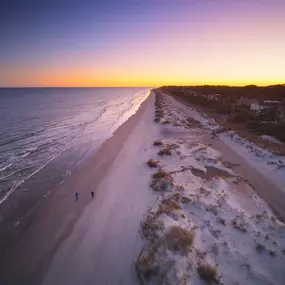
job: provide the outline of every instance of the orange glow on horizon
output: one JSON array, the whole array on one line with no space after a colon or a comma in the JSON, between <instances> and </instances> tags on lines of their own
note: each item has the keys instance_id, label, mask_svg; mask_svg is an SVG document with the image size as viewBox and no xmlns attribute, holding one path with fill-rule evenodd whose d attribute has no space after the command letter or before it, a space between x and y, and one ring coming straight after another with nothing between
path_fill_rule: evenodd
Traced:
<instances>
[{"instance_id":1,"label":"orange glow on horizon","mask_svg":"<svg viewBox=\"0 0 285 285\"><path fill-rule=\"evenodd\" d=\"M207 6L202 6L194 12L181 9L176 20L154 21L151 28L137 31L134 23L134 28L130 30L126 23L125 33L112 35L107 28L103 33L104 39L97 46L96 37L91 33L86 36L85 42L80 45L82 39L78 39L79 48L61 47L56 47L51 55L48 51L37 56L23 57L12 63L0 67L0 86L14 87L29 86L42 86L99 87L182 85L229 85L242 86L252 84L266 86L264 85L285 84L285 39L284 35L285 25L284 17L285 9L285 4L275 5L269 5L266 1L262 4L241 4L237 1L230 5L236 5L237 9L226 4L219 6L206 2L212 9ZM110 23L115 27L117 23Z\"/></svg>"}]
</instances>

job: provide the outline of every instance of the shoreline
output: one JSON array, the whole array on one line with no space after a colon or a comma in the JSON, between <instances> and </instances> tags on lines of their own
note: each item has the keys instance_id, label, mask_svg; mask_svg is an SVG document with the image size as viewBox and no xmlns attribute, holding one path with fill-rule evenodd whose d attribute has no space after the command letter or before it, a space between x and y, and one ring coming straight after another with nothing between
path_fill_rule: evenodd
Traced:
<instances>
[{"instance_id":1,"label":"shoreline","mask_svg":"<svg viewBox=\"0 0 285 285\"><path fill-rule=\"evenodd\" d=\"M31 213L33 217L32 221L28 218L21 226L25 229L23 235L15 241L6 239L6 243L0 242L6 250L1 254L0 263L2 282L8 284L39 284L48 268L53 256L62 243L72 232L74 226L85 208L92 201L90 192L94 190L96 200L96 189L105 176L124 144L132 129L136 127L138 121L150 99L150 94L140 106L135 114L133 115L116 130L111 138L107 139L101 146L96 154L83 163L64 184L60 185L45 199L41 202L40 209L37 209L36 213ZM75 205L74 193L79 191L79 203ZM17 277L13 272L18 272Z\"/></svg>"},{"instance_id":2,"label":"shoreline","mask_svg":"<svg viewBox=\"0 0 285 285\"><path fill-rule=\"evenodd\" d=\"M8 245L5 240L15 242L28 225L32 218L26 218L32 216L38 211L39 207L50 193L60 188L78 169L80 170L83 164L94 156L104 142L132 115L136 112L140 105L149 94L149 90L136 88L123 91L114 90L114 95L103 98L105 93L109 94L108 88L101 91L94 90L84 93L92 106L83 111L84 116L79 116L76 112L71 116L71 120L67 122L47 124L47 131L39 132L39 136L23 132L26 141L18 143L21 150L13 149L13 139L9 140L12 144L7 144L3 151L8 153L7 161L11 158L11 168L1 173L0 210L0 255ZM56 99L59 105L49 109L51 113L55 112L55 118L59 111L62 107L60 99ZM85 101L83 99L78 108L84 108ZM67 120L67 112L62 114L63 120ZM70 96L74 96L80 93L72 91ZM63 92L59 93L59 98L67 95ZM115 116L110 115L111 110L116 110ZM92 95L98 91L98 98Z\"/></svg>"},{"instance_id":3,"label":"shoreline","mask_svg":"<svg viewBox=\"0 0 285 285\"><path fill-rule=\"evenodd\" d=\"M42 285L65 284L73 285L112 284L136 285L140 278L150 285L153 278L162 278L170 284L182 284L188 278L196 284L202 284L199 268L201 264L212 266L218 277L226 284L236 280L243 283L247 280L258 280L264 285L273 280L277 285L282 278L282 272L279 267L285 262L284 240L285 228L272 212L274 199L280 203L281 216L285 214L282 204L283 192L279 198L269 179L251 166L249 161L250 157L243 157L224 141L221 136L213 136L209 123L209 118L202 117L197 111L167 95L162 94L157 102L158 94L155 89L132 117L117 130L113 137L104 143L98 154L93 157L58 191L50 196L49 203L44 204L35 221L24 236L9 252L10 258L1 260L0 269L4 284L21 284ZM175 245L177 233L188 234L191 239L191 245L181 242L186 248L179 249L182 244ZM74 193L80 189L78 203L74 198ZM262 275L255 268L262 268L266 274ZM96 188L93 200L90 192ZM150 272L150 280L144 279ZM175 239L171 239L172 229ZM228 275L228 269L234 274ZM14 271L19 273L16 277Z\"/></svg>"}]
</instances>

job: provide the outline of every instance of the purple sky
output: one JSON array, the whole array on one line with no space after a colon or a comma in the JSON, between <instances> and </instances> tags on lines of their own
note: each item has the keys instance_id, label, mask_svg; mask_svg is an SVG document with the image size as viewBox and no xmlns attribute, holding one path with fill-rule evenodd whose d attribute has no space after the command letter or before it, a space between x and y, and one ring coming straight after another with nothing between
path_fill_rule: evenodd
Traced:
<instances>
[{"instance_id":1,"label":"purple sky","mask_svg":"<svg viewBox=\"0 0 285 285\"><path fill-rule=\"evenodd\" d=\"M230 0L146 1L93 1L53 0L45 1L5 0L0 2L0 86L68 86L143 85L216 83L221 84L246 84L250 83L265 84L277 83L285 77L285 32L285 1L277 0L238 0Z\"/></svg>"}]
</instances>

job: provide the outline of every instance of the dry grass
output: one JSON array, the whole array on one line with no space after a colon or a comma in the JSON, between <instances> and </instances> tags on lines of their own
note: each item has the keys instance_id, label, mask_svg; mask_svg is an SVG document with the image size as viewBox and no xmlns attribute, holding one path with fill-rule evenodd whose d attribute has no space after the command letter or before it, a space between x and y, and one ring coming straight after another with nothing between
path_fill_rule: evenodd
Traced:
<instances>
[{"instance_id":1,"label":"dry grass","mask_svg":"<svg viewBox=\"0 0 285 285\"><path fill-rule=\"evenodd\" d=\"M217 268L216 266L212 266L208 264L200 264L197 269L198 273L200 278L210 284L219 282L218 281L217 274Z\"/></svg>"},{"instance_id":2,"label":"dry grass","mask_svg":"<svg viewBox=\"0 0 285 285\"><path fill-rule=\"evenodd\" d=\"M161 170L157 171L157 172L153 174L153 179L161 179L167 177L169 177L169 173L165 171Z\"/></svg>"},{"instance_id":3,"label":"dry grass","mask_svg":"<svg viewBox=\"0 0 285 285\"><path fill-rule=\"evenodd\" d=\"M154 120L156 123L160 122L160 121L164 116L163 107L162 96L160 94L156 94L155 109L155 116Z\"/></svg>"},{"instance_id":4,"label":"dry grass","mask_svg":"<svg viewBox=\"0 0 285 285\"><path fill-rule=\"evenodd\" d=\"M173 251L179 251L182 253L187 253L193 243L195 235L195 231L190 231L186 229L182 228L178 226L172 226L166 235L166 241L169 249Z\"/></svg>"},{"instance_id":5,"label":"dry grass","mask_svg":"<svg viewBox=\"0 0 285 285\"><path fill-rule=\"evenodd\" d=\"M159 270L158 269L155 265L155 262L157 258L157 250L158 246L157 244L153 244L153 245L146 249L143 249L140 254L136 261L136 265L135 263L137 273L139 278L140 279L142 284L146 284L147 280L149 280L152 276L157 274Z\"/></svg>"},{"instance_id":6,"label":"dry grass","mask_svg":"<svg viewBox=\"0 0 285 285\"><path fill-rule=\"evenodd\" d=\"M153 143L154 146L160 146L164 144L159 140L155 140Z\"/></svg>"},{"instance_id":7,"label":"dry grass","mask_svg":"<svg viewBox=\"0 0 285 285\"><path fill-rule=\"evenodd\" d=\"M157 238L157 234L156 233L160 226L153 214L149 214L146 219L142 222L141 223L141 228L143 236L149 240L153 240Z\"/></svg>"},{"instance_id":8,"label":"dry grass","mask_svg":"<svg viewBox=\"0 0 285 285\"><path fill-rule=\"evenodd\" d=\"M174 185L173 182L174 181L172 176L167 172L164 171L160 169L160 170L153 174L153 180L150 186L156 191L171 191Z\"/></svg>"},{"instance_id":9,"label":"dry grass","mask_svg":"<svg viewBox=\"0 0 285 285\"><path fill-rule=\"evenodd\" d=\"M162 201L159 207L159 210L157 211L157 215L164 214L168 214L176 210L180 210L181 208L181 206L174 200L170 198Z\"/></svg>"},{"instance_id":10,"label":"dry grass","mask_svg":"<svg viewBox=\"0 0 285 285\"><path fill-rule=\"evenodd\" d=\"M147 161L147 165L152 168L156 168L158 165L158 161L152 160L154 159L150 159Z\"/></svg>"},{"instance_id":11,"label":"dry grass","mask_svg":"<svg viewBox=\"0 0 285 285\"><path fill-rule=\"evenodd\" d=\"M171 149L170 147L168 147L161 149L158 153L158 155L162 156L165 155L171 155L172 154Z\"/></svg>"}]
</instances>

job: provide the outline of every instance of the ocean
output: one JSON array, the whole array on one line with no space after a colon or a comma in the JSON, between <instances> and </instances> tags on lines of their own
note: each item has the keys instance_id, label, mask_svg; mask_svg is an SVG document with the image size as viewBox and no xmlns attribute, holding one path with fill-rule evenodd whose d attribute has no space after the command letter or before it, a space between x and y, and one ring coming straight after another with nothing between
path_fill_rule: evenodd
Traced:
<instances>
[{"instance_id":1,"label":"ocean","mask_svg":"<svg viewBox=\"0 0 285 285\"><path fill-rule=\"evenodd\" d=\"M0 230L5 232L5 227L18 226L29 211L38 204L41 199L49 194L59 185L69 179L75 169L79 168L82 162L93 156L105 140L112 136L115 130L137 111L140 105L147 98L149 89L142 88L3 88L0 91Z\"/></svg>"}]
</instances>

